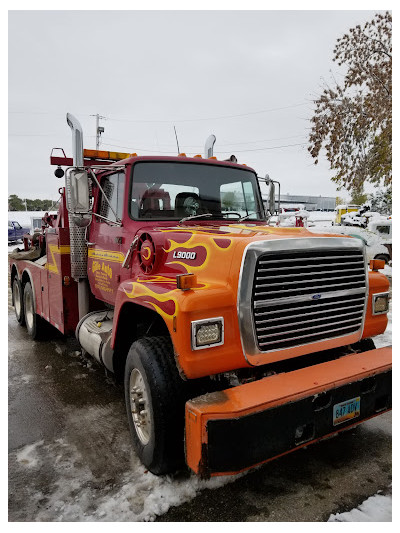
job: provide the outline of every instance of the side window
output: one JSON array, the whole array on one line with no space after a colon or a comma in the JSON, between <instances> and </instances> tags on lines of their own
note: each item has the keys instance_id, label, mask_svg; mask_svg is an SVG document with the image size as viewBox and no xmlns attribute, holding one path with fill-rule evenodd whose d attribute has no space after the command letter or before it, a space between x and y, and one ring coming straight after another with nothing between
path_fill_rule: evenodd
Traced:
<instances>
[{"instance_id":1,"label":"side window","mask_svg":"<svg viewBox=\"0 0 400 533\"><path fill-rule=\"evenodd\" d=\"M378 232L382 234L386 234L389 235L390 233L390 227L385 225L381 226L377 226L376 228Z\"/></svg>"},{"instance_id":2,"label":"side window","mask_svg":"<svg viewBox=\"0 0 400 533\"><path fill-rule=\"evenodd\" d=\"M233 211L238 213L242 216L246 216L256 211L257 210L255 204L253 187L251 182L246 182L238 181L238 182L222 184L220 188L221 208L222 212L226 212Z\"/></svg>"},{"instance_id":3,"label":"side window","mask_svg":"<svg viewBox=\"0 0 400 533\"><path fill-rule=\"evenodd\" d=\"M101 192L100 193L101 197L98 209L98 214L106 218L111 221L116 221L115 212L118 218L122 220L124 193L125 175L122 171L105 177L101 182L101 186L109 202L108 203ZM111 204L112 209L111 209L109 204Z\"/></svg>"},{"instance_id":4,"label":"side window","mask_svg":"<svg viewBox=\"0 0 400 533\"><path fill-rule=\"evenodd\" d=\"M243 191L242 184L239 180L239 182L222 184L220 188L221 207L221 211L224 212L234 211L239 213L242 215L246 215L245 206L244 195Z\"/></svg>"},{"instance_id":5,"label":"side window","mask_svg":"<svg viewBox=\"0 0 400 533\"><path fill-rule=\"evenodd\" d=\"M14 222L14 225L16 229L22 229L21 225L17 222Z\"/></svg>"}]
</instances>

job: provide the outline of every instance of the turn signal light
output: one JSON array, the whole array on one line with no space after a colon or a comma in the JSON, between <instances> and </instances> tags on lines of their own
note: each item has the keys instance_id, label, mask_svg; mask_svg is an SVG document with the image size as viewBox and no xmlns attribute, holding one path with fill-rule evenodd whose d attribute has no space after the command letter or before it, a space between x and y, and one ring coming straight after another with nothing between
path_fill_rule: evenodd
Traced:
<instances>
[{"instance_id":1,"label":"turn signal light","mask_svg":"<svg viewBox=\"0 0 400 533\"><path fill-rule=\"evenodd\" d=\"M374 271L377 271L385 268L385 261L380 259L372 259L374 260L370 260L369 266L370 264L370 269Z\"/></svg>"},{"instance_id":2,"label":"turn signal light","mask_svg":"<svg viewBox=\"0 0 400 533\"><path fill-rule=\"evenodd\" d=\"M373 295L372 299L373 315L381 314L385 314L388 313L389 309L389 293L379 293Z\"/></svg>"},{"instance_id":3,"label":"turn signal light","mask_svg":"<svg viewBox=\"0 0 400 533\"><path fill-rule=\"evenodd\" d=\"M197 285L197 278L194 274L190 273L186 274L181 274L176 276L176 278L177 288L186 291L184 290L189 290L193 288L193 287Z\"/></svg>"}]
</instances>

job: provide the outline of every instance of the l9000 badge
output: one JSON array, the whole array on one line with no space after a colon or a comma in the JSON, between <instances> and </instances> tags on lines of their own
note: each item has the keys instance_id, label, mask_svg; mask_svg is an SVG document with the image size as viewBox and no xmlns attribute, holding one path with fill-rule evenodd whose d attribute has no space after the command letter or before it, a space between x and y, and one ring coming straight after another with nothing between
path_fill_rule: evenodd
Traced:
<instances>
[{"instance_id":1,"label":"l9000 badge","mask_svg":"<svg viewBox=\"0 0 400 533\"><path fill-rule=\"evenodd\" d=\"M197 254L196 252L178 251L174 251L173 254L173 258L176 259L187 259L191 260L195 259Z\"/></svg>"}]
</instances>

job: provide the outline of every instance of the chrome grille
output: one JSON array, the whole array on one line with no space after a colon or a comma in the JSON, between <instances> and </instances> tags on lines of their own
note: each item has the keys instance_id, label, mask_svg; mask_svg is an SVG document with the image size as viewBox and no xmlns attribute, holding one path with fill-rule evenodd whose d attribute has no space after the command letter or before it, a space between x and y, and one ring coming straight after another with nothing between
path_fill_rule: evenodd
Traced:
<instances>
[{"instance_id":1,"label":"chrome grille","mask_svg":"<svg viewBox=\"0 0 400 533\"><path fill-rule=\"evenodd\" d=\"M262 352L279 350L354 333L361 328L363 319L366 287L364 259L362 249L335 249L296 251L282 251L262 254L257 260L252 295L253 318L258 346Z\"/></svg>"}]
</instances>

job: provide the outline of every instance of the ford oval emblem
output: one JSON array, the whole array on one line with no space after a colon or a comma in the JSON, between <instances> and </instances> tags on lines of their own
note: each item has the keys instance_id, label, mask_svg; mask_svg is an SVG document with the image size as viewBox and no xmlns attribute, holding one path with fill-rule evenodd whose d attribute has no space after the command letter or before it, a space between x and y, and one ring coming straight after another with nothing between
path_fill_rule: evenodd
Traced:
<instances>
[{"instance_id":1,"label":"ford oval emblem","mask_svg":"<svg viewBox=\"0 0 400 533\"><path fill-rule=\"evenodd\" d=\"M321 298L321 294L314 294L312 297L313 300L317 300Z\"/></svg>"}]
</instances>

